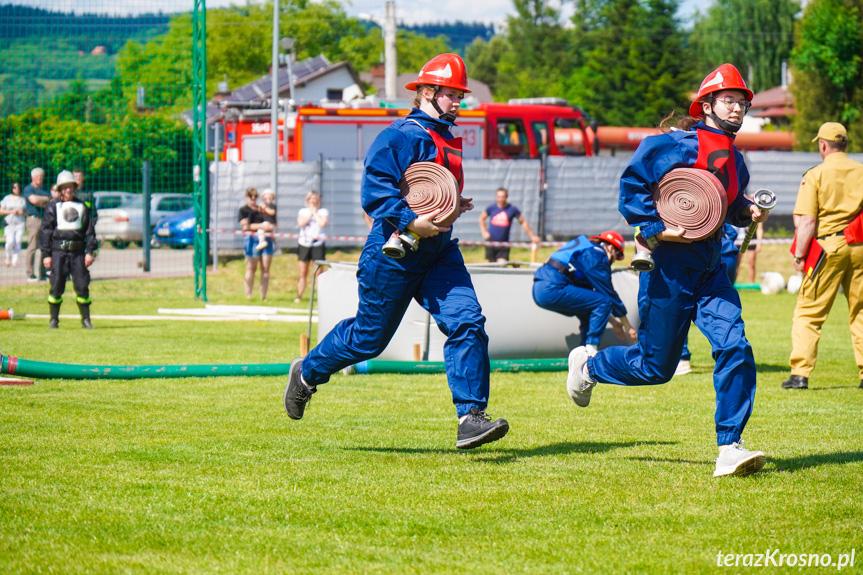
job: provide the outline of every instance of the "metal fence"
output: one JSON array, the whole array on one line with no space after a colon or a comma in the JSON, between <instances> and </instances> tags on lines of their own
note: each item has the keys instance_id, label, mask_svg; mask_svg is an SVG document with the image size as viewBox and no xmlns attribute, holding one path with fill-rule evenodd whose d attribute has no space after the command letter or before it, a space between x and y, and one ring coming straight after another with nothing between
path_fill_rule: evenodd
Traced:
<instances>
[{"instance_id":1,"label":"metal fence","mask_svg":"<svg viewBox=\"0 0 863 575\"><path fill-rule=\"evenodd\" d=\"M143 230L146 211L156 218L194 205L200 214L206 195L206 180L196 176L195 166L207 166L199 130L193 130L180 113L195 109L206 80L202 0L188 0L173 4L172 9L189 13L185 16L162 14L163 3L153 0L122 4L106 13L105 3L98 0L34 0L0 5L0 197L9 194L17 181L24 193L49 194L61 170L77 171L83 180L77 195L88 203L101 205L97 230L103 249L90 271L93 279L194 274L192 249L144 249L149 230ZM0 307L20 298L44 298L48 288L36 290L21 287L46 277L40 252L27 253L27 247L38 242L26 233L16 259L11 249L9 265L0 265ZM113 197L141 196L147 192L152 194L151 209L145 210L143 205L117 211ZM164 50L170 34L186 34L187 51ZM191 19L191 35L168 26L174 17ZM38 167L45 173L41 178L33 172Z\"/></svg>"},{"instance_id":2,"label":"metal fence","mask_svg":"<svg viewBox=\"0 0 863 575\"><path fill-rule=\"evenodd\" d=\"M510 202L518 207L535 232L543 230L546 238L564 239L580 234L613 229L630 236L633 231L618 212L619 179L630 158L624 156L601 156L589 158L551 157L545 164L545 185L543 185L543 164L536 160L468 160L464 162L465 178L464 195L472 198L476 209L463 215L454 226L454 235L466 242L482 242L478 221L482 210L495 202L495 191L502 186L508 190ZM296 233L295 219L306 192L313 189L321 191L323 205L330 213L329 236L335 238L329 245L354 245L360 240L339 238L361 238L367 234L360 203L362 162L339 161L301 163L283 163L279 165L277 204L279 212L279 232L285 235L280 242L281 248L293 248L297 243L290 236ZM243 195L247 187L263 188L269 185L270 163L231 163L221 162L211 165L211 248L217 250L240 250L242 246L237 223L237 211L244 203ZM770 217L791 217L802 174L821 160L817 153L749 152L744 155L751 174L749 189L769 188L777 194L778 202ZM513 225L511 240L517 242L530 241L521 226ZM863 155L851 155L859 161L863 161Z\"/></svg>"}]
</instances>

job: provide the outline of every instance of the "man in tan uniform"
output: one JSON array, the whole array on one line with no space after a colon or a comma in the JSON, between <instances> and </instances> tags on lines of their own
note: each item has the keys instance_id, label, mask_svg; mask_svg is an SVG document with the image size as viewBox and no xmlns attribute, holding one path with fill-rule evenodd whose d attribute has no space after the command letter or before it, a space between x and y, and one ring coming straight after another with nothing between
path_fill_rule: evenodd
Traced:
<instances>
[{"instance_id":1,"label":"man in tan uniform","mask_svg":"<svg viewBox=\"0 0 863 575\"><path fill-rule=\"evenodd\" d=\"M848 140L845 127L838 123L829 122L822 125L816 137L823 163L812 168L804 174L793 213L799 217L796 235L796 251L793 265L796 270L803 271L806 247L813 236L824 249L825 258L819 269L809 278L804 280L799 292L792 325L792 349L790 357L791 376L781 384L785 389L807 389L809 376L815 366L822 325L826 320L841 286L849 304L849 321L855 357L863 389L863 244L848 245L843 234L844 229L863 207L863 164L849 159L845 152Z\"/></svg>"}]
</instances>

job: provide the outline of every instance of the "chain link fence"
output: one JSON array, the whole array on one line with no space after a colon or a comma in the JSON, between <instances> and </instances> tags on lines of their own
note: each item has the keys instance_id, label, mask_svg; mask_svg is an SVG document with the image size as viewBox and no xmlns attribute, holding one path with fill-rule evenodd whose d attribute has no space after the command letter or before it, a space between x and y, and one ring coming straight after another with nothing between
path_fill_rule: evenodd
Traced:
<instances>
[{"instance_id":1,"label":"chain link fence","mask_svg":"<svg viewBox=\"0 0 863 575\"><path fill-rule=\"evenodd\" d=\"M100 0L30 0L24 5L3 4L0 11L0 196L12 195L16 183L25 201L25 213L4 214L3 263L0 267L1 307L22 298L33 298L34 290L22 287L45 279L40 252L29 247L37 243L32 224L43 212L26 197L49 195L61 170L74 171L79 184L77 196L97 210L97 235L100 241L99 254L91 269L92 279L194 274L193 251L185 239L173 249L165 242L146 229L144 199L149 199L150 228L156 225L162 217L194 212L195 185L192 173L196 160L193 128L183 114L193 109L193 36L182 28L194 21L197 6L190 0L173 4L172 9L185 12L171 15L161 13L164 3L150 5L144 0L110 7ZM25 218L23 238L11 232ZM21 202L3 199L9 207Z\"/></svg>"}]
</instances>

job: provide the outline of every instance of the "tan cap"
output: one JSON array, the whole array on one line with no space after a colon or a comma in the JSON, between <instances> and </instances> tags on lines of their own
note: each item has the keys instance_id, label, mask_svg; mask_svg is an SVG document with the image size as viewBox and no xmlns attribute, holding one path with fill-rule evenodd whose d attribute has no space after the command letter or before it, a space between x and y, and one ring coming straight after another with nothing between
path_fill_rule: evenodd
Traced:
<instances>
[{"instance_id":1,"label":"tan cap","mask_svg":"<svg viewBox=\"0 0 863 575\"><path fill-rule=\"evenodd\" d=\"M842 124L835 122L825 122L820 128L816 137L811 142L815 142L820 139L823 139L827 141L840 142L847 141L847 132L845 128Z\"/></svg>"}]
</instances>

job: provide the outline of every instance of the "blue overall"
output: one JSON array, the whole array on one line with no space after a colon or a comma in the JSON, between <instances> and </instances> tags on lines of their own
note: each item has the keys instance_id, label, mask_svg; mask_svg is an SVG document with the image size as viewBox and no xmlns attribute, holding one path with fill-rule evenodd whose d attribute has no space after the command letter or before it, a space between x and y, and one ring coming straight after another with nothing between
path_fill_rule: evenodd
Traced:
<instances>
[{"instance_id":1,"label":"blue overall","mask_svg":"<svg viewBox=\"0 0 863 575\"><path fill-rule=\"evenodd\" d=\"M540 307L569 317L576 316L580 321L581 345L598 345L603 335L611 315L618 317L626 315L626 309L613 287L611 277L611 265L605 250L602 246L589 240L587 236L582 235L570 241L548 258L557 262L558 268L547 262L535 272L532 292L535 303ZM558 270L561 266L569 269L568 273Z\"/></svg>"},{"instance_id":2,"label":"blue overall","mask_svg":"<svg viewBox=\"0 0 863 575\"><path fill-rule=\"evenodd\" d=\"M332 374L346 367L379 355L388 346L412 298L430 313L439 328L448 337L443 347L448 382L458 417L467 414L473 406L485 410L488 401L490 368L485 319L456 241L449 232L420 240L418 252L407 251L403 259L393 259L381 253L383 246L397 226L402 232L417 215L410 209L400 193L398 183L403 173L411 164L421 161L435 161L438 147L426 129L433 130L447 140L451 139L450 123L434 119L415 108L407 117L396 121L376 138L365 159L362 187L362 206L375 221L363 249L358 266L359 303L356 317L339 322L302 361L302 376L309 385L319 385L327 382Z\"/></svg>"},{"instance_id":3,"label":"blue overall","mask_svg":"<svg viewBox=\"0 0 863 575\"><path fill-rule=\"evenodd\" d=\"M661 242L651 252L656 265L653 271L641 274L638 299L640 318L637 345L606 348L587 361L590 377L598 382L630 386L663 384L671 379L679 360L690 322L694 322L710 342L715 363L714 384L716 395L715 425L718 445L726 445L738 441L752 411L756 382L755 362L751 346L745 336L739 296L731 283L720 258L722 248L718 233L706 239L690 243ZM664 174L677 167L699 167L705 157L716 163L709 164L728 192L729 202L726 220L739 227L751 223L750 201L742 194L750 178L741 155L729 140L725 150L704 150L699 154L700 138L715 140L724 133L698 122L692 131L676 131L646 138L636 151L621 178L619 209L630 225L639 226L643 237L651 238L665 229L652 201L652 190Z\"/></svg>"},{"instance_id":4,"label":"blue overall","mask_svg":"<svg viewBox=\"0 0 863 575\"><path fill-rule=\"evenodd\" d=\"M721 263L725 266L726 272L732 285L735 283L737 274L739 249L735 244L737 236L737 228L726 222L722 225L721 248L721 252L720 257ZM691 358L691 353L688 347L688 337L684 342L683 349L681 353L681 360L689 361Z\"/></svg>"}]
</instances>

